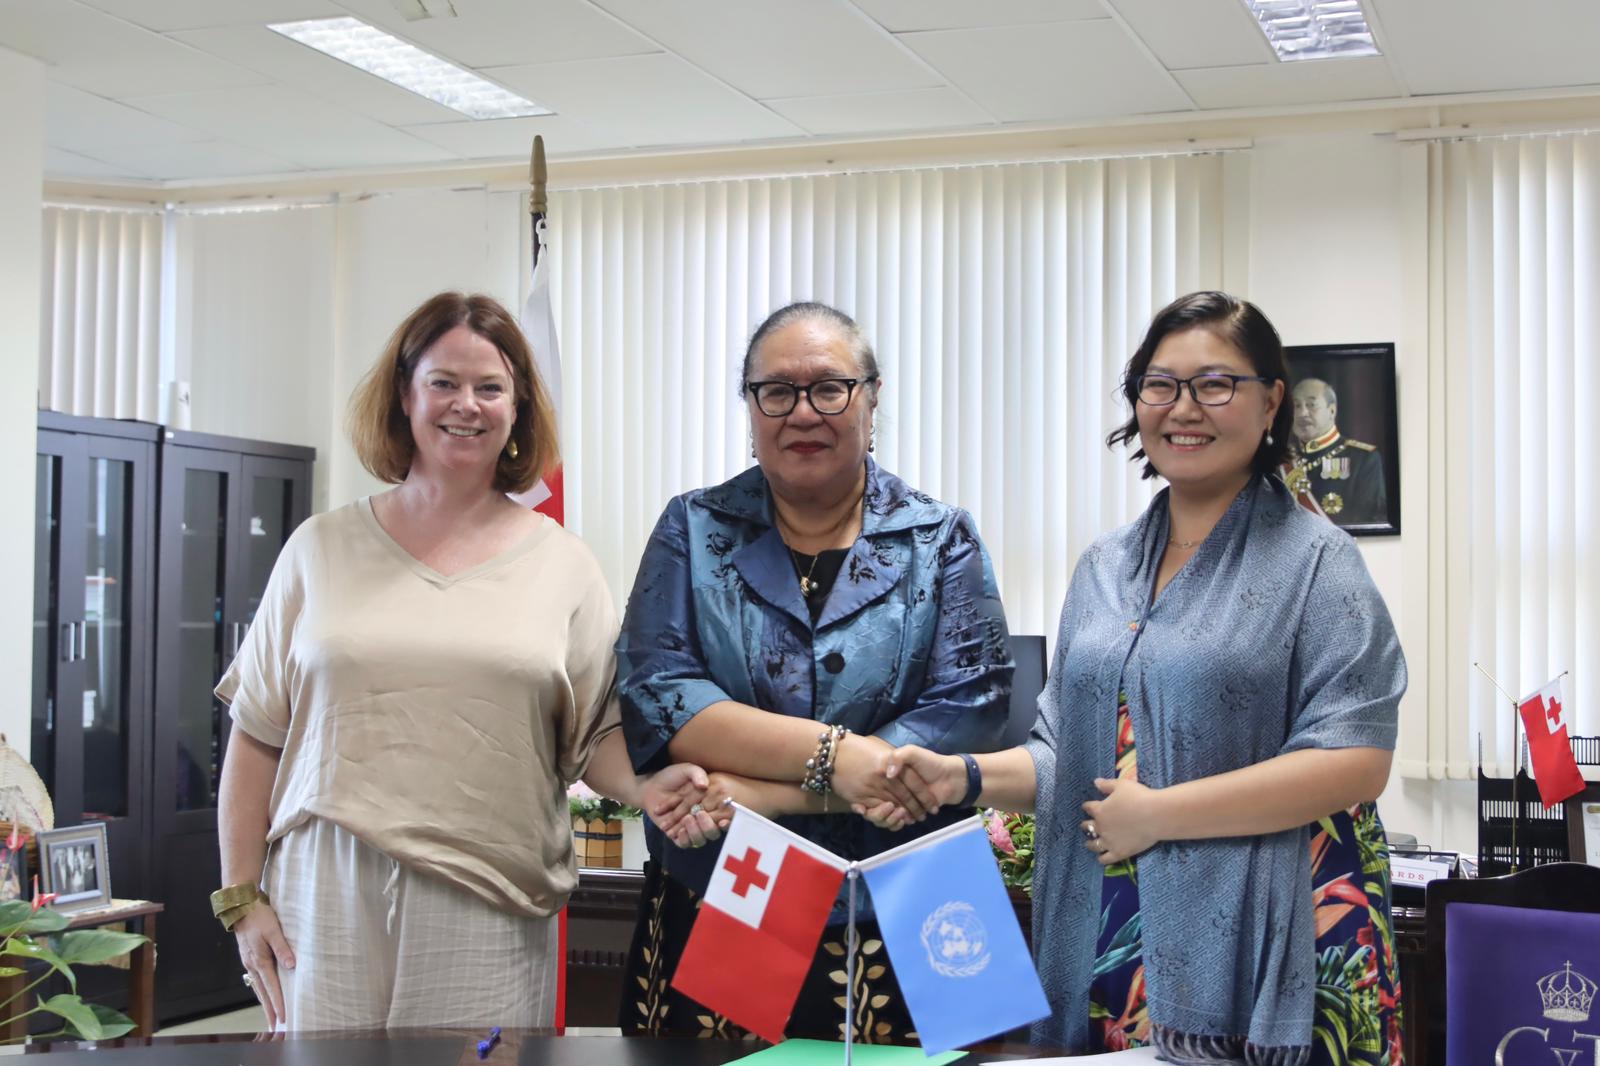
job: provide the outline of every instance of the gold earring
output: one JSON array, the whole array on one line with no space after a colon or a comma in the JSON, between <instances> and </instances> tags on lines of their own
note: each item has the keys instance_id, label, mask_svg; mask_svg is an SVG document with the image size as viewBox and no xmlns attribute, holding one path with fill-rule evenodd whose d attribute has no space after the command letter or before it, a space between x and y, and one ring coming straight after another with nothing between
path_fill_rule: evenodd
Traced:
<instances>
[{"instance_id":1,"label":"gold earring","mask_svg":"<svg viewBox=\"0 0 1600 1066\"><path fill-rule=\"evenodd\" d=\"M506 447L506 452L510 459L514 460L518 458L519 454L519 449L514 439L508 439Z\"/></svg>"}]
</instances>

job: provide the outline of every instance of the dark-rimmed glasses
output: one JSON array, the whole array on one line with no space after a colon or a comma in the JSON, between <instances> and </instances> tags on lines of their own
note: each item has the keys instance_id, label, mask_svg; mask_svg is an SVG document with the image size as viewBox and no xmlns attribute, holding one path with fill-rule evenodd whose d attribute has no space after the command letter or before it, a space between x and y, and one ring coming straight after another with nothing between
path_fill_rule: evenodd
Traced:
<instances>
[{"instance_id":1,"label":"dark-rimmed glasses","mask_svg":"<svg viewBox=\"0 0 1600 1066\"><path fill-rule=\"evenodd\" d=\"M803 386L790 382L775 380L746 382L746 388L754 396L758 409L768 417L781 417L790 415L803 395L818 414L828 416L841 414L848 408L855 388L859 385L872 383L878 379L874 376L866 378L824 378Z\"/></svg>"},{"instance_id":2,"label":"dark-rimmed glasses","mask_svg":"<svg viewBox=\"0 0 1600 1066\"><path fill-rule=\"evenodd\" d=\"M1140 402L1152 407L1168 406L1177 402L1182 387L1187 385L1195 403L1206 406L1220 406L1228 404L1234 397L1238 382L1254 381L1269 383L1276 379L1269 377L1211 373L1182 378L1161 374L1145 374L1136 379L1136 394Z\"/></svg>"}]
</instances>

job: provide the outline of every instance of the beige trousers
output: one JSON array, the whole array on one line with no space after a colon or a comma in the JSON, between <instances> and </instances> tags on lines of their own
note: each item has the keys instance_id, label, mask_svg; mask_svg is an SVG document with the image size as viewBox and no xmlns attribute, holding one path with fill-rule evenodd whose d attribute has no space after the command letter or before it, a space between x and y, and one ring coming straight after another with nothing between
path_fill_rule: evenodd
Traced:
<instances>
[{"instance_id":1,"label":"beige trousers","mask_svg":"<svg viewBox=\"0 0 1600 1066\"><path fill-rule=\"evenodd\" d=\"M314 817L272 845L263 881L296 958L295 970L280 972L289 1030L389 1029L424 1027L545 1027L553 1024L556 987L557 919L506 915L456 887L411 871L330 822Z\"/></svg>"}]
</instances>

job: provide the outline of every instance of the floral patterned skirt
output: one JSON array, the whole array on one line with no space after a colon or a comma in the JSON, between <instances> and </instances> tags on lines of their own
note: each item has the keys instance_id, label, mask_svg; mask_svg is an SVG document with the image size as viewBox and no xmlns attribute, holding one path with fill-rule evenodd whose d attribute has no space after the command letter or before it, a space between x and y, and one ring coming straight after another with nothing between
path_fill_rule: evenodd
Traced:
<instances>
[{"instance_id":1,"label":"floral patterned skirt","mask_svg":"<svg viewBox=\"0 0 1600 1066\"><path fill-rule=\"evenodd\" d=\"M754 1035L672 988L671 981L686 944L700 904L698 894L666 874L657 863L646 864L640 913L626 965L619 1022L624 1034L642 1032L757 1041ZM862 1043L916 1043L916 1035L875 920L858 921L854 971L853 1040ZM829 923L800 991L786 1033L789 1038L843 1040L847 981L846 926Z\"/></svg>"},{"instance_id":2,"label":"floral patterned skirt","mask_svg":"<svg viewBox=\"0 0 1600 1066\"><path fill-rule=\"evenodd\" d=\"M1402 1066L1400 983L1392 936L1387 842L1374 804L1366 803L1320 820L1311 833L1311 861L1317 961L1317 990L1310 1063L1314 1066ZM1141 923L1136 860L1108 866L1104 875L1098 940L1090 993L1090 1052L1101 1052L1144 1046L1151 1042L1144 983ZM1119 713L1117 776L1133 773L1134 756L1131 729L1125 705Z\"/></svg>"}]
</instances>

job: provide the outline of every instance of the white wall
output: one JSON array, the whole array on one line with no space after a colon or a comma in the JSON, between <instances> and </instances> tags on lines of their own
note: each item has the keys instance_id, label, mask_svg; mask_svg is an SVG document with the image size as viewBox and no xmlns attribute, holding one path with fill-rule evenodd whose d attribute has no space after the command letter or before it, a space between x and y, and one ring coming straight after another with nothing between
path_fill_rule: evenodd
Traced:
<instances>
[{"instance_id":1,"label":"white wall","mask_svg":"<svg viewBox=\"0 0 1600 1066\"><path fill-rule=\"evenodd\" d=\"M26 756L30 742L31 692L28 684L15 679L32 678L34 508L14 504L35 499L36 395L38 373L43 165L43 69L37 62L0 47L0 213L0 360L5 368L6 387L0 390L0 454L13 458L0 466L0 497L15 502L0 513L0 675L14 678L14 691L0 703L0 731L12 746Z\"/></svg>"},{"instance_id":2,"label":"white wall","mask_svg":"<svg viewBox=\"0 0 1600 1066\"><path fill-rule=\"evenodd\" d=\"M1420 742L1426 730L1427 655L1428 435L1428 174L1426 147L1361 132L1259 138L1248 155L1248 167L1230 171L1231 180L1248 184L1247 192L1231 189L1230 206L1247 199L1245 294L1271 317L1287 344L1395 342L1401 453L1401 536L1361 539L1366 562L1394 618L1410 671L1410 687L1401 709L1401 746ZM1396 772L1379 805L1389 830L1412 833L1426 843L1476 853L1475 785L1470 782L1404 780Z\"/></svg>"},{"instance_id":3,"label":"white wall","mask_svg":"<svg viewBox=\"0 0 1600 1066\"><path fill-rule=\"evenodd\" d=\"M176 226L176 378L191 383L191 430L309 446L318 451L312 507L326 509L326 457L333 442L328 381L332 363L336 210L330 205L289 210L179 216Z\"/></svg>"}]
</instances>

